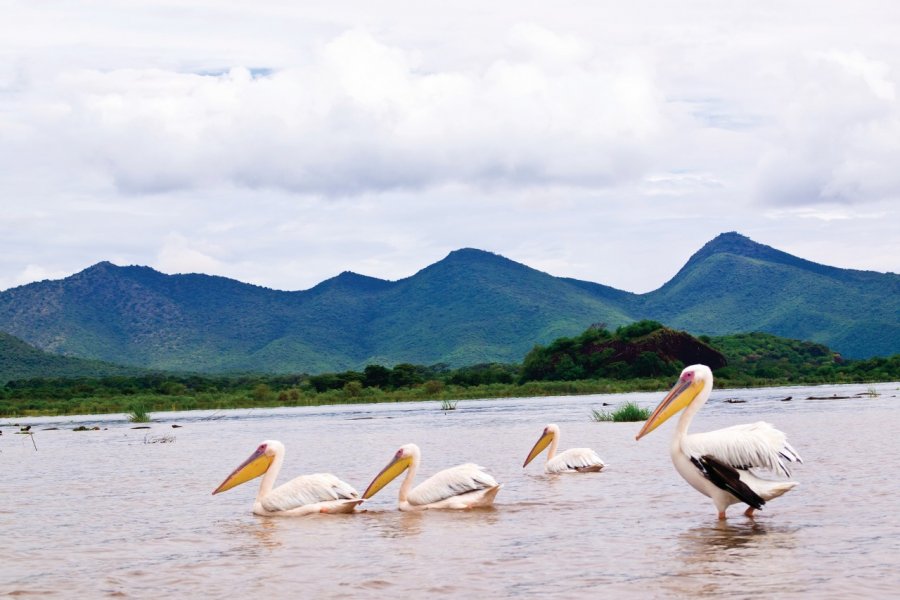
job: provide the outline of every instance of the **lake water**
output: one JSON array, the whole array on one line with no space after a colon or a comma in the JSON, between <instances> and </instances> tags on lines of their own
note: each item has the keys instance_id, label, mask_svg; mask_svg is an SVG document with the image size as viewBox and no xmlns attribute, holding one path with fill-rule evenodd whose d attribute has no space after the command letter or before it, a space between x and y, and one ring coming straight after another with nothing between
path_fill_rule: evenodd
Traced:
<instances>
[{"instance_id":1,"label":"lake water","mask_svg":"<svg viewBox=\"0 0 900 600\"><path fill-rule=\"evenodd\" d=\"M742 516L742 505L732 506L727 523L718 523L712 502L689 487L674 471L667 452L675 419L636 443L639 425L590 422L590 409L631 400L652 408L662 393L472 401L461 401L455 411L441 412L438 402L156 414L151 430L135 430L120 416L13 420L32 424L33 440L8 424L0 428L0 594L81 597L360 597L574 598L589 595L617 598L720 597L771 597L864 598L896 596L900 590L900 538L898 385L890 384L716 391L694 422L694 432L764 419L783 429L806 462L793 470L800 487L768 504L755 521ZM366 503L365 514L268 519L250 514L257 480L213 497L210 492L265 439L283 440L288 450L280 482L302 473L332 472L362 491L402 444L415 441L423 451L419 478L467 460L484 465L503 485L493 509L465 512L400 513L396 509L397 481ZM561 425L561 448L591 446L610 465L600 474L543 475L542 456L524 471L520 464L549 421ZM100 431L73 432L74 424L100 425ZM871 387L878 389L878 397L855 397ZM809 396L852 396L848 399L811 400ZM147 443L163 436L175 436L170 443Z\"/></svg>"}]
</instances>

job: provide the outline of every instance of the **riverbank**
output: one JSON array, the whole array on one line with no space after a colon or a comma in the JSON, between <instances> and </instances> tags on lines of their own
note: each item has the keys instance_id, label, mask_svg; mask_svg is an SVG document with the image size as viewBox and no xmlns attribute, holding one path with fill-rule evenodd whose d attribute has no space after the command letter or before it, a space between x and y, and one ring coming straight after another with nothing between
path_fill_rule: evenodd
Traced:
<instances>
[{"instance_id":1,"label":"riverbank","mask_svg":"<svg viewBox=\"0 0 900 600\"><path fill-rule=\"evenodd\" d=\"M127 393L96 395L73 395L69 397L36 396L28 398L7 398L0 405L0 418L12 419L41 416L91 415L117 413L153 413L198 410L246 409L426 401L444 401L449 406L461 400L611 394L664 391L671 387L674 377L622 380L537 381L520 384L492 384L469 386L447 385L440 381L427 381L420 385L390 390L373 387L352 386L320 392L302 386L285 384L279 388L270 383L254 383L250 379L244 388L230 391L212 390L191 392L184 387L170 387L168 393ZM716 389L760 388L784 386L843 384L866 385L893 380L874 380L850 381L842 379L828 380L801 377L794 380L742 377L737 379L721 378L716 380Z\"/></svg>"}]
</instances>

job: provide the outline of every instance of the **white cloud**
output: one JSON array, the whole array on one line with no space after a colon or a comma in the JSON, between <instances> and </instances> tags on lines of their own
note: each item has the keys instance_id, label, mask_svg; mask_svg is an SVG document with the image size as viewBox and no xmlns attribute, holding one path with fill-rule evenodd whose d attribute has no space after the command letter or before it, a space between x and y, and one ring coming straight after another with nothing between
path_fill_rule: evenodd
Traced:
<instances>
[{"instance_id":1,"label":"white cloud","mask_svg":"<svg viewBox=\"0 0 900 600\"><path fill-rule=\"evenodd\" d=\"M35 137L53 137L65 144L67 159L108 176L126 194L233 184L333 195L397 188L421 188L453 182L531 186L558 182L570 185L608 185L639 174L660 127L663 100L649 73L638 66L586 60L586 52L574 39L559 40L548 31L519 26L513 39L539 32L528 59L497 57L477 72L421 72L413 53L384 44L359 29L347 32L325 44L312 64L255 77L242 66L217 76L149 69L81 70L64 72L44 84L43 99L28 111ZM553 65L542 60L549 51Z\"/></svg>"},{"instance_id":2,"label":"white cloud","mask_svg":"<svg viewBox=\"0 0 900 600\"><path fill-rule=\"evenodd\" d=\"M197 244L188 238L178 233L172 233L166 237L164 244L159 251L156 262L153 266L158 270L167 273L214 273L221 272L223 263L212 256L217 250L206 243Z\"/></svg>"},{"instance_id":3,"label":"white cloud","mask_svg":"<svg viewBox=\"0 0 900 600\"><path fill-rule=\"evenodd\" d=\"M702 1L571 5L566 9L539 3L426 2L333 0L327 3L137 0L125 3L99 0L89 3L15 2L0 24L0 289L34 277L75 272L99 260L151 265L168 272L205 271L282 289L303 289L346 269L384 278L403 278L461 246L485 248L552 272L642 292L662 284L703 243L721 231L737 230L763 242L824 263L898 271L894 226L900 210L900 111L897 98L900 45L892 24L900 21L900 5L867 0L852 3L763 1L740 7Z\"/></svg>"},{"instance_id":4,"label":"white cloud","mask_svg":"<svg viewBox=\"0 0 900 600\"><path fill-rule=\"evenodd\" d=\"M764 202L775 204L830 204L835 202L857 204L882 200L900 190L900 172L894 166L900 162L900 106L894 92L896 74L884 63L872 60L858 52L849 53L829 52L794 64L797 83L785 96L784 110L776 115L778 126L769 137L770 148L760 159L758 173L759 195Z\"/></svg>"}]
</instances>

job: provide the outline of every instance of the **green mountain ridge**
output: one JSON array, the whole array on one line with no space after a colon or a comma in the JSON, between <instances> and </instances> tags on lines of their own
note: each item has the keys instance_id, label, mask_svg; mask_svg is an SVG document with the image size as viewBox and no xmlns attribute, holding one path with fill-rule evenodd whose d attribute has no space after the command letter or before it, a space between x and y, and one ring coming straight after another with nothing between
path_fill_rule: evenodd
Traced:
<instances>
[{"instance_id":1,"label":"green mountain ridge","mask_svg":"<svg viewBox=\"0 0 900 600\"><path fill-rule=\"evenodd\" d=\"M36 377L98 377L116 375L137 375L143 373L141 369L97 361L52 354L38 349L11 335L0 332L0 384L16 379L28 379Z\"/></svg>"},{"instance_id":2,"label":"green mountain ridge","mask_svg":"<svg viewBox=\"0 0 900 600\"><path fill-rule=\"evenodd\" d=\"M62 280L38 282L0 292L0 329L38 348L58 354L155 369L224 373L229 372L313 373L360 369L367 364L447 364L454 367L486 362L520 362L533 346L580 333L595 322L614 327L649 318L695 334L717 335L757 331L822 343L849 357L884 356L900 352L900 276L820 265L756 243L737 233L724 233L703 246L668 283L648 294L634 294L597 283L553 276L492 253L466 247L406 278L392 282L346 271L304 291L280 291L204 274L167 275L142 266L117 266L104 261Z\"/></svg>"}]
</instances>

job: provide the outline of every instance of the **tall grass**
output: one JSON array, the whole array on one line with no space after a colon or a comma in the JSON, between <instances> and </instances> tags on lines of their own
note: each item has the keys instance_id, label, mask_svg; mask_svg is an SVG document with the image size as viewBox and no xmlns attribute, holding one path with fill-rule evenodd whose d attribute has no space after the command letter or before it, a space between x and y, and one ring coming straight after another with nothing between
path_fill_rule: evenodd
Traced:
<instances>
[{"instance_id":1,"label":"tall grass","mask_svg":"<svg viewBox=\"0 0 900 600\"><path fill-rule=\"evenodd\" d=\"M143 403L135 403L131 405L128 415L128 421L135 423L146 423L151 421L150 415Z\"/></svg>"},{"instance_id":2,"label":"tall grass","mask_svg":"<svg viewBox=\"0 0 900 600\"><path fill-rule=\"evenodd\" d=\"M458 400L443 399L441 402L441 410L447 411L448 410L455 410L458 402Z\"/></svg>"},{"instance_id":3,"label":"tall grass","mask_svg":"<svg viewBox=\"0 0 900 600\"><path fill-rule=\"evenodd\" d=\"M651 414L650 409L640 407L635 402L627 402L611 412L607 411L599 411L593 408L591 419L596 422L638 422L646 420Z\"/></svg>"}]
</instances>

